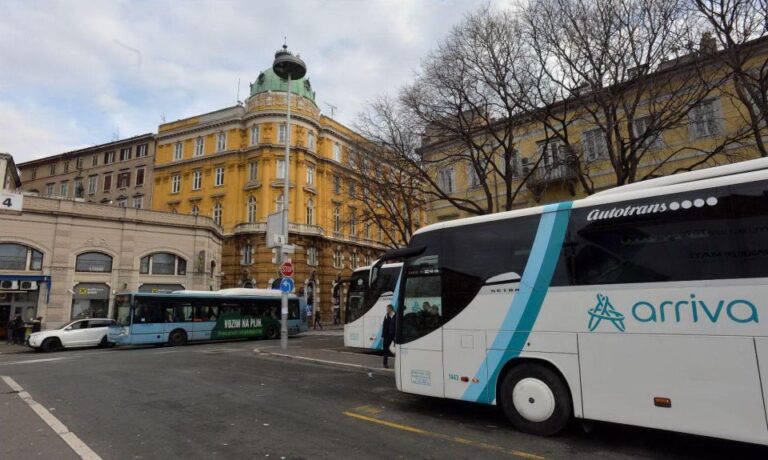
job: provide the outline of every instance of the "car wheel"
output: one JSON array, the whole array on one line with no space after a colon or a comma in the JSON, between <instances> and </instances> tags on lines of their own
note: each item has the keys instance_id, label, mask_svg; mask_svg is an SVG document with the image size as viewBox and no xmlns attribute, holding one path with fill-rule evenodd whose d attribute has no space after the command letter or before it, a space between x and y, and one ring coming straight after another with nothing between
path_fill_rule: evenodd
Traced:
<instances>
[{"instance_id":1,"label":"car wheel","mask_svg":"<svg viewBox=\"0 0 768 460\"><path fill-rule=\"evenodd\" d=\"M187 334L182 330L178 329L173 331L169 334L168 346L178 346L185 345L187 341Z\"/></svg>"},{"instance_id":2,"label":"car wheel","mask_svg":"<svg viewBox=\"0 0 768 460\"><path fill-rule=\"evenodd\" d=\"M280 337L280 330L274 325L270 325L272 326L269 326L266 333L266 337L269 339L276 339Z\"/></svg>"},{"instance_id":3,"label":"car wheel","mask_svg":"<svg viewBox=\"0 0 768 460\"><path fill-rule=\"evenodd\" d=\"M52 352L57 350L61 348L61 341L57 338L48 338L43 341L40 348L43 352Z\"/></svg>"},{"instance_id":4,"label":"car wheel","mask_svg":"<svg viewBox=\"0 0 768 460\"><path fill-rule=\"evenodd\" d=\"M500 402L507 417L515 428L523 432L544 436L551 436L563 430L568 424L572 415L572 402L567 385L559 375L549 367L532 363L527 363L515 367L508 372L504 378L500 390Z\"/></svg>"},{"instance_id":5,"label":"car wheel","mask_svg":"<svg viewBox=\"0 0 768 460\"><path fill-rule=\"evenodd\" d=\"M102 338L98 345L99 348L107 348L109 345L109 343L107 339L107 337L106 335L102 337Z\"/></svg>"}]
</instances>

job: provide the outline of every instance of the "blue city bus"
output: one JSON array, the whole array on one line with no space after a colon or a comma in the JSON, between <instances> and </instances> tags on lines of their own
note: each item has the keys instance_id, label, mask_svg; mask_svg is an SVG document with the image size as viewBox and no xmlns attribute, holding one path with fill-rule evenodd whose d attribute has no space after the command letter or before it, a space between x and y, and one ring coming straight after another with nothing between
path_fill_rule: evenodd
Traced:
<instances>
[{"instance_id":1,"label":"blue city bus","mask_svg":"<svg viewBox=\"0 0 768 460\"><path fill-rule=\"evenodd\" d=\"M281 291L266 289L246 289L236 288L216 291L177 291L170 293L122 293L115 296L113 316L117 324L109 328L107 338L110 344L123 345L164 344L175 346L198 341L263 338L270 339L280 338L281 300ZM288 322L288 335L294 335L306 330L307 326L302 320L302 299L294 295L289 295Z\"/></svg>"}]
</instances>

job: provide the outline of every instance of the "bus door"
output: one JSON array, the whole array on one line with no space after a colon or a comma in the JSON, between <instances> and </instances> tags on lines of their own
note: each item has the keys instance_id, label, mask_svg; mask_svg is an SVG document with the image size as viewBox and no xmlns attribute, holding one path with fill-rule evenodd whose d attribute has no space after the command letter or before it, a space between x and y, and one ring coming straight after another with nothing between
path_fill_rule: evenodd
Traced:
<instances>
[{"instance_id":1,"label":"bus door","mask_svg":"<svg viewBox=\"0 0 768 460\"><path fill-rule=\"evenodd\" d=\"M400 367L398 385L400 390L423 395L444 397L442 321L440 314L442 307L440 270L438 264L438 254L430 255L420 255L408 260L404 267L402 302L397 313L398 317L398 352L396 365Z\"/></svg>"},{"instance_id":2,"label":"bus door","mask_svg":"<svg viewBox=\"0 0 768 460\"><path fill-rule=\"evenodd\" d=\"M131 328L131 344L145 344L156 343L164 341L164 316L163 299L145 298L137 297Z\"/></svg>"}]
</instances>

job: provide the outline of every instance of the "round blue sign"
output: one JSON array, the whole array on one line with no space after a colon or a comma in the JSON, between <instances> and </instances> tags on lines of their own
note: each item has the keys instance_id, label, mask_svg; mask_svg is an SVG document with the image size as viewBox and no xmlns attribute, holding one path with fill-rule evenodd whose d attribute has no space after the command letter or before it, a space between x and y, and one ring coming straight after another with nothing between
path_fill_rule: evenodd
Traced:
<instances>
[{"instance_id":1,"label":"round blue sign","mask_svg":"<svg viewBox=\"0 0 768 460\"><path fill-rule=\"evenodd\" d=\"M280 282L280 290L284 292L289 293L293 291L294 289L294 283L293 279L289 277L284 277Z\"/></svg>"}]
</instances>

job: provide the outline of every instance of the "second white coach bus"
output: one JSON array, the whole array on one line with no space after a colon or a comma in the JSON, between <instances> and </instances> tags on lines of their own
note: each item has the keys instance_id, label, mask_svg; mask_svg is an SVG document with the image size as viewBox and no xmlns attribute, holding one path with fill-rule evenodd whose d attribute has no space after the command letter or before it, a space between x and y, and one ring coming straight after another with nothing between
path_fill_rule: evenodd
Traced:
<instances>
[{"instance_id":1,"label":"second white coach bus","mask_svg":"<svg viewBox=\"0 0 768 460\"><path fill-rule=\"evenodd\" d=\"M344 342L345 347L375 350L382 350L383 346L382 331L382 325L386 310L386 306L392 302L392 296L403 263L395 263L393 264L385 264L378 268L377 277L373 284L369 284L370 272L371 267L362 267L355 270L350 278L345 311Z\"/></svg>"},{"instance_id":2,"label":"second white coach bus","mask_svg":"<svg viewBox=\"0 0 768 460\"><path fill-rule=\"evenodd\" d=\"M397 311L396 383L399 391L501 406L515 428L526 432L548 436L562 430L572 417L620 423L763 444L768 442L768 158L655 180L574 201L435 224L419 230L406 248L389 252L382 260L406 257L395 295Z\"/></svg>"}]
</instances>

